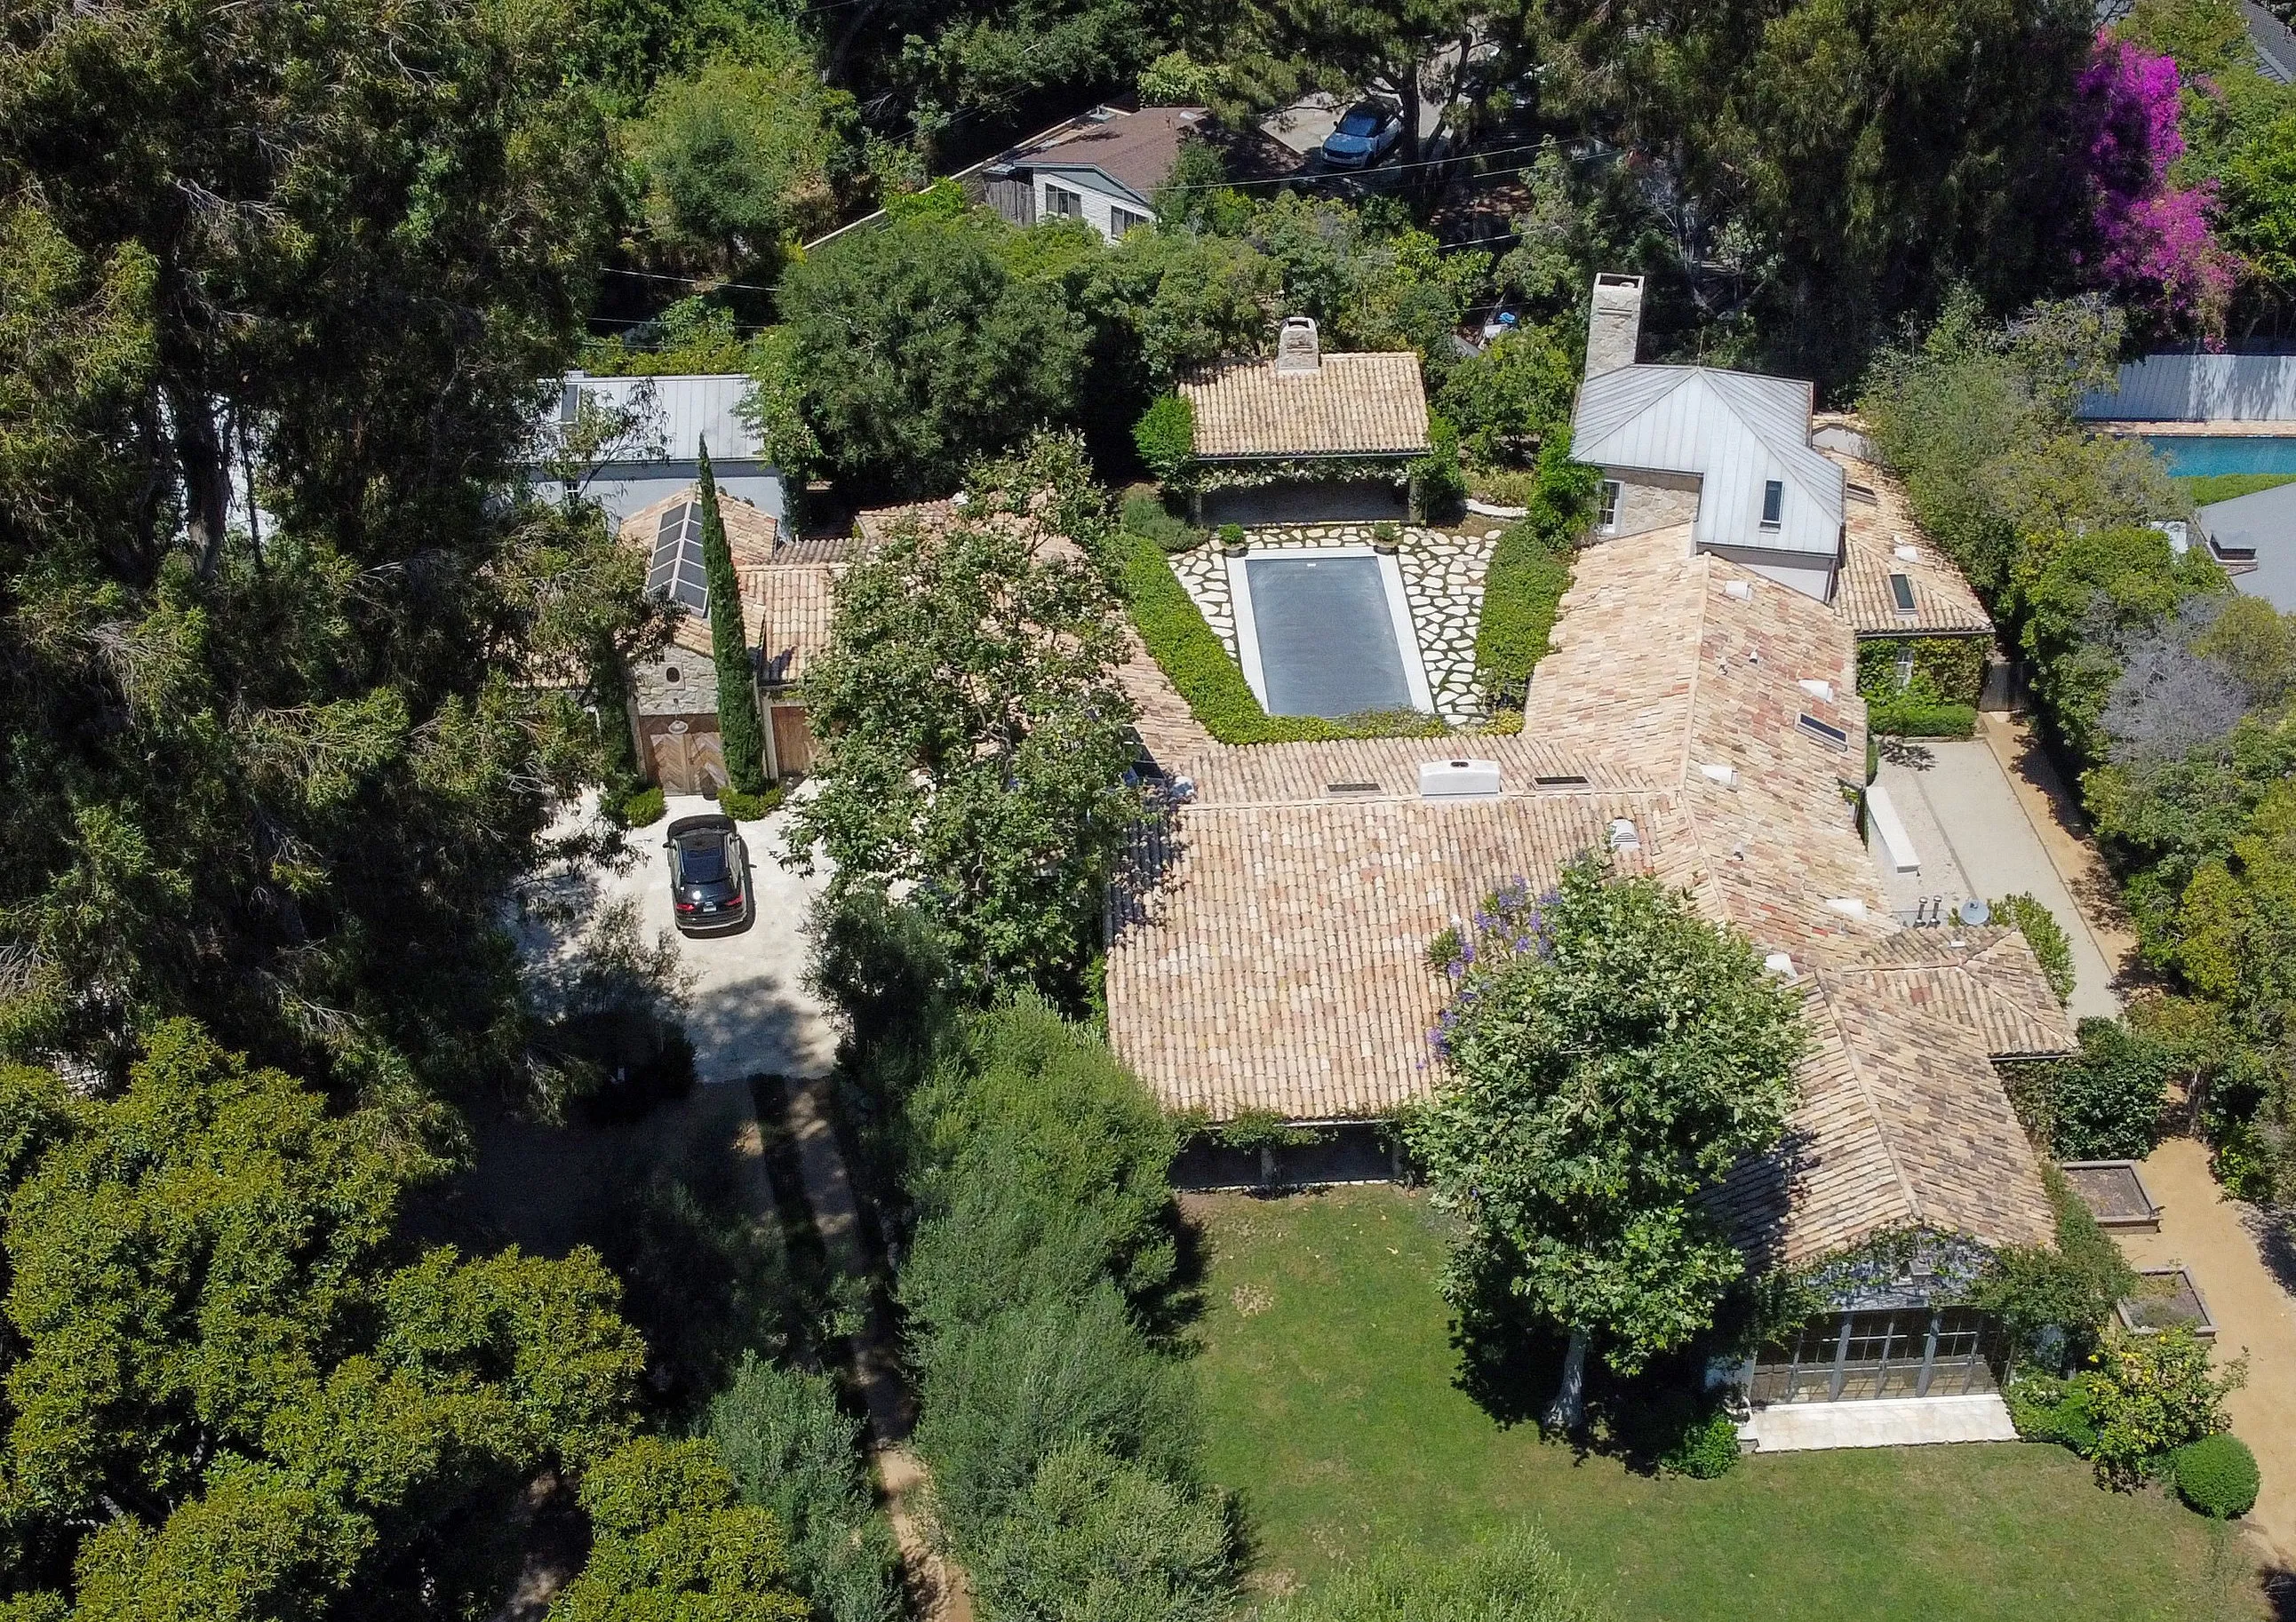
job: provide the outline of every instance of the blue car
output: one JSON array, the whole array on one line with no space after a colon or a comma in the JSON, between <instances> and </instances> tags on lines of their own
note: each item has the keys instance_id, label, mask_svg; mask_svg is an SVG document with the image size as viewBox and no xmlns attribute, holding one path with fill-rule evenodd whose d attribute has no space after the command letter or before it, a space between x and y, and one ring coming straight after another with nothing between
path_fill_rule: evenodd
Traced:
<instances>
[{"instance_id":1,"label":"blue car","mask_svg":"<svg viewBox=\"0 0 2296 1622\"><path fill-rule=\"evenodd\" d=\"M1340 168L1361 168L1379 160L1395 145L1402 132L1402 115L1395 106L1376 101L1364 101L1350 108L1322 145L1322 154L1326 166Z\"/></svg>"}]
</instances>

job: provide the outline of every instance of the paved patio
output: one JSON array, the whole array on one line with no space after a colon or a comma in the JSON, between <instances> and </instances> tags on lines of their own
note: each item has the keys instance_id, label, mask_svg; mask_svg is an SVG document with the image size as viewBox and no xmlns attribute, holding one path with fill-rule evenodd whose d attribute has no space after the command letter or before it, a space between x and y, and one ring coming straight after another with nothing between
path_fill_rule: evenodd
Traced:
<instances>
[{"instance_id":1,"label":"paved patio","mask_svg":"<svg viewBox=\"0 0 2296 1622\"><path fill-rule=\"evenodd\" d=\"M1483 717L1474 680L1474 642L1479 627L1486 574L1501 528L1495 524L1463 532L1401 525L1398 558L1407 604L1437 712L1454 725L1473 725ZM1232 658L1239 655L1226 559L1215 545L1205 545L1171 558L1172 567ZM1292 551L1372 544L1370 525L1283 526L1246 531L1254 551Z\"/></svg>"},{"instance_id":2,"label":"paved patio","mask_svg":"<svg viewBox=\"0 0 2296 1622\"><path fill-rule=\"evenodd\" d=\"M1964 898L1997 899L2010 893L2031 893L2049 909L2070 941L2077 985L2068 1008L2073 1017L2113 1017L2120 1009L2109 962L1994 750L1979 741L1910 740L1884 745L1878 779L1900 819L1921 864L1915 872L1897 872L1879 838L1872 847L1892 911L1909 922L1917 905L1940 899L1948 917Z\"/></svg>"},{"instance_id":3,"label":"paved patio","mask_svg":"<svg viewBox=\"0 0 2296 1622\"><path fill-rule=\"evenodd\" d=\"M1752 1440L1761 1453L2018 1440L2005 1402L1997 1393L1954 1397L1775 1404L1757 1410L1752 1419L1738 1426L1742 1440Z\"/></svg>"}]
</instances>

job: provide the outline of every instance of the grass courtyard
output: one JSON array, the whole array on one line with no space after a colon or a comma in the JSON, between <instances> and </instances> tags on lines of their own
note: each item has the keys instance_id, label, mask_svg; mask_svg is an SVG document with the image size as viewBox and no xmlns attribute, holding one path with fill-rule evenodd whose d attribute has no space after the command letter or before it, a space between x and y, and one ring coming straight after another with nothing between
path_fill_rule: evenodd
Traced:
<instances>
[{"instance_id":1,"label":"grass courtyard","mask_svg":"<svg viewBox=\"0 0 2296 1622\"><path fill-rule=\"evenodd\" d=\"M1615 1459L1543 1442L1533 1425L1503 1428L1453 1384L1458 1366L1436 1279L1447 1249L1441 1221L1416 1194L1379 1186L1273 1200L1223 1195L1190 1201L1206 1250L1201 1356L1212 1479L1240 1494L1255 1540L1255 1583L1281 1591L1386 1541L1406 1540L1440 1550L1526 1516L1537 1519L1586 1583L1632 1622L1821 1614L1835 1622L1932 1622L2256 1618L2265 1614L2244 1545L2157 1493L2118 1496L2094 1487L2087 1464L2056 1447L2008 1444L1751 1457L1718 1481L1637 1476Z\"/></svg>"}]
</instances>

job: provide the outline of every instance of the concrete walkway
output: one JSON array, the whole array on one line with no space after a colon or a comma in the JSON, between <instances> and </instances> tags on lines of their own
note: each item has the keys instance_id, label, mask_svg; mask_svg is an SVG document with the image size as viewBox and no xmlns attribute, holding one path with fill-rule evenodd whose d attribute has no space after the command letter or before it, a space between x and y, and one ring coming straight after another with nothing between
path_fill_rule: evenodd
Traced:
<instances>
[{"instance_id":1,"label":"concrete walkway","mask_svg":"<svg viewBox=\"0 0 2296 1622\"><path fill-rule=\"evenodd\" d=\"M2005 1403L1997 1393L1969 1396L1775 1404L1760 1408L1738 1429L1742 1438L1754 1440L1760 1453L2018 1440Z\"/></svg>"},{"instance_id":2,"label":"concrete walkway","mask_svg":"<svg viewBox=\"0 0 2296 1622\"><path fill-rule=\"evenodd\" d=\"M2074 1018L2114 1016L2120 1011L2112 964L2036 822L1994 748L1982 741L1910 740L1885 745L1878 778L1905 825L1922 864L1916 873L1892 872L1877 843L1875 853L1894 911L1909 914L1916 903L1939 898L1948 914L1967 897L1992 901L2012 893L2030 893L2050 910L2070 939L2076 984L2068 1009Z\"/></svg>"},{"instance_id":3,"label":"concrete walkway","mask_svg":"<svg viewBox=\"0 0 2296 1622\"><path fill-rule=\"evenodd\" d=\"M2288 1287L2296 1282L2296 1258L2284 1216L2276 1232L2256 1208L2227 1198L2210 1173L2205 1146L2188 1137L2165 1142L2142 1166L2144 1181L2162 1211L2160 1233L2115 1234L2131 1265L2140 1267L2188 1266L2218 1325L2216 1353L2220 1362L2245 1355L2249 1361L2248 1384L2226 1399L2234 1431L2255 1451L2260 1470L2262 1494L2246 1525L2270 1560L2284 1569L2296 1569L2296 1299ZM2267 1256L2277 1258L2278 1277Z\"/></svg>"}]
</instances>

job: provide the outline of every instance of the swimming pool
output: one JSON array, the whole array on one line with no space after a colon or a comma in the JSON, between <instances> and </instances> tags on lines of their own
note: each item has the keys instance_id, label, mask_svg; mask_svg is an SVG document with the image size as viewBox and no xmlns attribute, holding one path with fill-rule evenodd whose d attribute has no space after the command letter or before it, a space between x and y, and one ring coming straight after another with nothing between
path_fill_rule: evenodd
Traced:
<instances>
[{"instance_id":1,"label":"swimming pool","mask_svg":"<svg viewBox=\"0 0 2296 1622\"><path fill-rule=\"evenodd\" d=\"M1235 609L1238 650L1248 680L1268 713L1337 718L1371 709L1433 709L1396 561L1365 547L1335 547L1260 553L1228 561L1231 594Z\"/></svg>"},{"instance_id":2,"label":"swimming pool","mask_svg":"<svg viewBox=\"0 0 2296 1622\"><path fill-rule=\"evenodd\" d=\"M2162 458L2171 476L2210 476L2248 473L2296 473L2296 437L2200 436L2145 435L2145 442Z\"/></svg>"}]
</instances>

